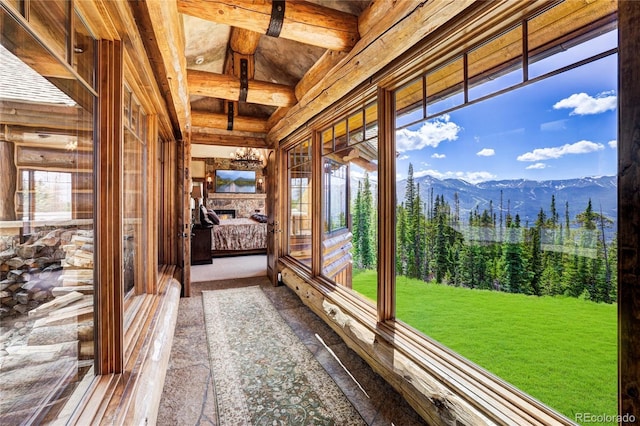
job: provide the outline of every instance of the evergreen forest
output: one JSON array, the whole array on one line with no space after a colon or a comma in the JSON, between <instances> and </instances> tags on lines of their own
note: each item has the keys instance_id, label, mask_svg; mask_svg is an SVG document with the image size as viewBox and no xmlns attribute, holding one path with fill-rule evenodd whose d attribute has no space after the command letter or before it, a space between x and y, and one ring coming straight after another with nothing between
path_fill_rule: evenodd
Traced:
<instances>
[{"instance_id":1,"label":"evergreen forest","mask_svg":"<svg viewBox=\"0 0 640 426\"><path fill-rule=\"evenodd\" d=\"M593 206L591 200L584 206L557 205L553 194L547 207L541 206L534 223L522 222L517 211L509 211L510 199L491 200L488 208L481 211L477 208L461 215L459 199L456 193L451 201L431 190L428 200L421 199L419 184L414 182L413 167L411 163L408 170L404 200L398 200L396 216L396 275L454 286L539 296L565 295L598 302L615 303L617 294L616 277L616 234L612 230L614 221ZM360 182L352 206L352 220L354 267L358 269L376 269L376 211L369 178L366 174L364 180ZM580 211L573 216L569 211Z\"/></svg>"}]
</instances>

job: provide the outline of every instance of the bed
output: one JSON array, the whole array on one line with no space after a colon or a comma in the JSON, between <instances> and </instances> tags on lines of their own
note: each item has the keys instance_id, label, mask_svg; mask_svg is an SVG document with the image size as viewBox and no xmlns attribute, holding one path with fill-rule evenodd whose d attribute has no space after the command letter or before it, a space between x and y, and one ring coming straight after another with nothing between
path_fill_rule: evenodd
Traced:
<instances>
[{"instance_id":1,"label":"bed","mask_svg":"<svg viewBox=\"0 0 640 426\"><path fill-rule=\"evenodd\" d=\"M232 219L220 219L220 224L212 227L212 246L211 248L212 256L216 257L228 255L259 253L266 253L266 245L267 227L266 223L261 223L249 218L236 218Z\"/></svg>"}]
</instances>

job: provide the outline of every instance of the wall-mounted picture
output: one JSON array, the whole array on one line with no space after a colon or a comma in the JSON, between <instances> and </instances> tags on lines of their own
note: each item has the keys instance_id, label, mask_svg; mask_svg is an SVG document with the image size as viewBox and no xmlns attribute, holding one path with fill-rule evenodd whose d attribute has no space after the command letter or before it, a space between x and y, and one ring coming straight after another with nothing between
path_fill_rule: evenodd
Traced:
<instances>
[{"instance_id":1,"label":"wall-mounted picture","mask_svg":"<svg viewBox=\"0 0 640 426\"><path fill-rule=\"evenodd\" d=\"M256 171L228 170L217 170L216 173L215 183L216 187L216 192L225 193L256 193Z\"/></svg>"}]
</instances>

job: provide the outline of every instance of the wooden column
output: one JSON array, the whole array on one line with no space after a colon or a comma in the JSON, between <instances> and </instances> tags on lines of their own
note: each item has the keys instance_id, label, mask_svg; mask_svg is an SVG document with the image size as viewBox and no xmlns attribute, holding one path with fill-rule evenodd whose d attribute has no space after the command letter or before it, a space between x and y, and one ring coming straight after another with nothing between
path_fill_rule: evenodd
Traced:
<instances>
[{"instance_id":1,"label":"wooden column","mask_svg":"<svg viewBox=\"0 0 640 426\"><path fill-rule=\"evenodd\" d=\"M2 178L3 182L0 186L0 221L12 221L16 220L15 198L17 177L17 172L14 160L14 147L13 143L6 141L0 139L0 170L2 170Z\"/></svg>"},{"instance_id":2,"label":"wooden column","mask_svg":"<svg viewBox=\"0 0 640 426\"><path fill-rule=\"evenodd\" d=\"M396 201L395 197L396 171L395 139L393 98L393 93L379 87L377 95L378 107L379 166L380 178L378 189L378 201L379 205L378 226L379 231L378 248L379 269L378 274L378 292L377 305L378 321L382 322L395 318L395 254L396 249L395 228Z\"/></svg>"},{"instance_id":3,"label":"wooden column","mask_svg":"<svg viewBox=\"0 0 640 426\"><path fill-rule=\"evenodd\" d=\"M122 121L123 51L121 42L104 40L98 43L97 75L99 99L97 112L98 124L97 141L96 183L95 188L98 195L95 209L96 255L95 277L97 283L95 291L96 357L96 373L100 375L123 372L124 366L124 346L123 317L124 295L122 265L123 242L122 233L122 203L121 199L122 185L122 155L123 125Z\"/></svg>"},{"instance_id":4,"label":"wooden column","mask_svg":"<svg viewBox=\"0 0 640 426\"><path fill-rule=\"evenodd\" d=\"M619 152L618 199L618 272L619 350L619 415L633 414L637 420L640 416L640 161L640 81L640 28L637 24L640 20L640 2L632 1L619 1L619 121L618 148Z\"/></svg>"}]
</instances>

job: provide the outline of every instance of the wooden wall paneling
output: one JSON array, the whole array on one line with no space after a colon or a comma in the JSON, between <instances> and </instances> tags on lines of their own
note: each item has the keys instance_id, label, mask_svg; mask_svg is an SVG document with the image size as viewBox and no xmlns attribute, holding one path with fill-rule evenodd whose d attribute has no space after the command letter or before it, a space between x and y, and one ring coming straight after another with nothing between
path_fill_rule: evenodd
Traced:
<instances>
[{"instance_id":1,"label":"wooden wall paneling","mask_svg":"<svg viewBox=\"0 0 640 426\"><path fill-rule=\"evenodd\" d=\"M619 1L619 8L619 82L618 92L619 96L618 173L618 278L619 358L619 415L632 414L636 419L640 417L640 338L640 250L640 161L640 80L640 57L637 53L640 49L640 28L637 24L640 20L640 3L633 1ZM636 422L621 422L627 424Z\"/></svg>"},{"instance_id":2,"label":"wooden wall paneling","mask_svg":"<svg viewBox=\"0 0 640 426\"><path fill-rule=\"evenodd\" d=\"M396 251L395 226L396 201L395 197L396 173L395 129L393 93L379 87L377 96L378 106L378 135L379 169L378 203L379 207L378 222L379 235L378 240L378 288L377 307L378 321L382 322L395 318L395 255Z\"/></svg>"},{"instance_id":3,"label":"wooden wall paneling","mask_svg":"<svg viewBox=\"0 0 640 426\"><path fill-rule=\"evenodd\" d=\"M95 321L96 327L96 373L100 375L123 372L123 306L122 253L121 157L122 123L123 54L122 45L119 41L101 40L98 44L97 80L99 87L96 176L96 194L98 194L95 211L96 225L96 258L101 260L96 263L95 271L96 285Z\"/></svg>"}]
</instances>

